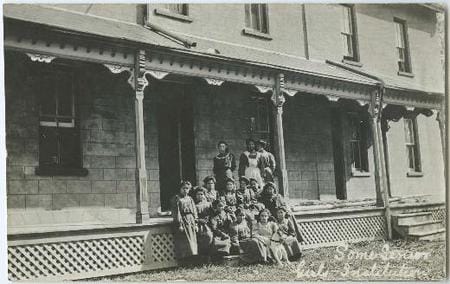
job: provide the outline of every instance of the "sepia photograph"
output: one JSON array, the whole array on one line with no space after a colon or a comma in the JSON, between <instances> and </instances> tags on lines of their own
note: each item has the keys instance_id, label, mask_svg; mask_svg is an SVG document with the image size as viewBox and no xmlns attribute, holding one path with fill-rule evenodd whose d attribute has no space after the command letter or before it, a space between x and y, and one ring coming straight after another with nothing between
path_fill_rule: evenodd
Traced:
<instances>
[{"instance_id":1,"label":"sepia photograph","mask_svg":"<svg viewBox=\"0 0 450 284\"><path fill-rule=\"evenodd\" d=\"M5 281L38 283L69 281L112 283L123 282L178 281L443 281L448 278L447 217L448 46L447 3L367 3L255 2L192 3L162 2L118 3L47 3L9 3L3 4L2 100L4 105L3 186L5 221Z\"/></svg>"}]
</instances>

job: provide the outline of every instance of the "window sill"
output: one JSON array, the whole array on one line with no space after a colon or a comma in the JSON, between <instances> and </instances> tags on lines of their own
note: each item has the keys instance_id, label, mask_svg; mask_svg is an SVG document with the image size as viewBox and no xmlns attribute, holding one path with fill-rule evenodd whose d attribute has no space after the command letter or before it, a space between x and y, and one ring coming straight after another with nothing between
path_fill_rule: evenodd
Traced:
<instances>
[{"instance_id":1,"label":"window sill","mask_svg":"<svg viewBox=\"0 0 450 284\"><path fill-rule=\"evenodd\" d=\"M269 34L260 32L252 29L250 28L244 28L242 32L243 32L244 35L252 36L255 37L268 40L272 40L272 38Z\"/></svg>"},{"instance_id":2,"label":"window sill","mask_svg":"<svg viewBox=\"0 0 450 284\"><path fill-rule=\"evenodd\" d=\"M398 75L401 76L403 76L413 78L414 76L414 74L409 72L406 72L398 71Z\"/></svg>"},{"instance_id":3,"label":"window sill","mask_svg":"<svg viewBox=\"0 0 450 284\"><path fill-rule=\"evenodd\" d=\"M407 177L423 177L423 173L421 172L417 172L409 171L411 172L407 172Z\"/></svg>"},{"instance_id":4,"label":"window sill","mask_svg":"<svg viewBox=\"0 0 450 284\"><path fill-rule=\"evenodd\" d=\"M44 166L42 167L36 167L35 170L35 174L39 176L87 176L88 174L88 170L84 168L66 168L58 167Z\"/></svg>"},{"instance_id":5,"label":"window sill","mask_svg":"<svg viewBox=\"0 0 450 284\"><path fill-rule=\"evenodd\" d=\"M370 177L371 175L371 173L369 172L363 172L355 170L353 170L351 174L352 177Z\"/></svg>"},{"instance_id":6,"label":"window sill","mask_svg":"<svg viewBox=\"0 0 450 284\"><path fill-rule=\"evenodd\" d=\"M179 14L168 11L170 10L164 9L155 9L154 12L157 15L164 16L173 19L185 22L192 22L193 20L192 18L186 15Z\"/></svg>"},{"instance_id":7,"label":"window sill","mask_svg":"<svg viewBox=\"0 0 450 284\"><path fill-rule=\"evenodd\" d=\"M362 67L364 65L360 62L348 59L342 59L342 62L346 64L358 67Z\"/></svg>"}]
</instances>

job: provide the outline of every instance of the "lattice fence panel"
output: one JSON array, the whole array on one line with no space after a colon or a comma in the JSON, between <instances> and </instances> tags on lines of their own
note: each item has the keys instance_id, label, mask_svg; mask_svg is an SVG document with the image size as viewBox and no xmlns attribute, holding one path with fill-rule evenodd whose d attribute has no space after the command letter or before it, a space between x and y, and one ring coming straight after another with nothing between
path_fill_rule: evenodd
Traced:
<instances>
[{"instance_id":1,"label":"lattice fence panel","mask_svg":"<svg viewBox=\"0 0 450 284\"><path fill-rule=\"evenodd\" d=\"M326 220L299 222L299 224L304 240L301 244L305 246L316 245L346 241L358 241L378 239L384 239L386 234L385 221L383 216L369 216L371 217L350 218L330 220Z\"/></svg>"},{"instance_id":2,"label":"lattice fence panel","mask_svg":"<svg viewBox=\"0 0 450 284\"><path fill-rule=\"evenodd\" d=\"M435 209L429 210L432 214L432 220L437 221L442 221L445 225L446 219L446 215L445 208L439 208Z\"/></svg>"},{"instance_id":3,"label":"lattice fence panel","mask_svg":"<svg viewBox=\"0 0 450 284\"><path fill-rule=\"evenodd\" d=\"M131 236L129 237L113 237L97 239L37 244L10 246L8 248L8 269L9 279L13 281L18 280L26 280L49 277L57 277L72 274L93 272L120 268L142 264L144 260L144 236Z\"/></svg>"},{"instance_id":4,"label":"lattice fence panel","mask_svg":"<svg viewBox=\"0 0 450 284\"><path fill-rule=\"evenodd\" d=\"M151 234L151 249L152 257L155 262L166 262L175 260L175 252L174 239L173 234L169 233L164 233L160 234Z\"/></svg>"}]
</instances>

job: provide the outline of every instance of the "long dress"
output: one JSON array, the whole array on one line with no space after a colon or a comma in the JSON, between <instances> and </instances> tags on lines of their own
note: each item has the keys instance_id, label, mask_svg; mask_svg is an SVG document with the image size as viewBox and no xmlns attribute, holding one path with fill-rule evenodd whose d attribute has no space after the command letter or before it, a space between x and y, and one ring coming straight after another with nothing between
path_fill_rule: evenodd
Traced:
<instances>
[{"instance_id":1,"label":"long dress","mask_svg":"<svg viewBox=\"0 0 450 284\"><path fill-rule=\"evenodd\" d=\"M219 154L214 157L213 162L213 170L216 180L216 188L217 188L219 192L223 192L225 188L225 186L227 175L226 176L227 171L229 171L234 172L234 171L236 167L236 163L234 155L231 153L227 153L223 154Z\"/></svg>"},{"instance_id":2,"label":"long dress","mask_svg":"<svg viewBox=\"0 0 450 284\"><path fill-rule=\"evenodd\" d=\"M210 226L213 233L212 254L220 254L227 255L230 253L231 241L229 235L229 231L233 220L229 214L224 211L220 212L222 213L217 213L211 218L210 222Z\"/></svg>"},{"instance_id":3,"label":"long dress","mask_svg":"<svg viewBox=\"0 0 450 284\"><path fill-rule=\"evenodd\" d=\"M196 204L196 208L198 213L198 228L197 237L199 254L205 255L209 253L210 249L213 239L213 235L212 231L208 225L212 209L211 203L207 201L203 201Z\"/></svg>"},{"instance_id":4,"label":"long dress","mask_svg":"<svg viewBox=\"0 0 450 284\"><path fill-rule=\"evenodd\" d=\"M176 257L179 259L198 254L198 250L196 230L195 231L196 226L197 214L196 206L194 202L190 196L177 196L175 200L173 215L174 222L176 226L174 235L175 239L175 249ZM183 231L178 230L182 226Z\"/></svg>"},{"instance_id":5,"label":"long dress","mask_svg":"<svg viewBox=\"0 0 450 284\"><path fill-rule=\"evenodd\" d=\"M283 218L282 220L278 220L277 224L279 229L278 233L279 232L283 241L283 245L287 252L289 260L295 260L299 259L302 255L300 245L297 239L296 231L295 226L290 218Z\"/></svg>"},{"instance_id":6,"label":"long dress","mask_svg":"<svg viewBox=\"0 0 450 284\"><path fill-rule=\"evenodd\" d=\"M261 158L259 152L250 153L249 151L245 151L241 154L239 164L239 176L245 176L248 178L252 178L256 179L260 187L264 185L263 180L261 173L262 164L261 163Z\"/></svg>"},{"instance_id":7,"label":"long dress","mask_svg":"<svg viewBox=\"0 0 450 284\"><path fill-rule=\"evenodd\" d=\"M251 242L247 245L242 247L247 256L246 261L250 263L259 262L267 262L268 260L273 258L273 254L270 248L271 246L271 239L274 233L277 232L278 228L277 224L270 221L265 224L258 222L252 230L252 235Z\"/></svg>"},{"instance_id":8,"label":"long dress","mask_svg":"<svg viewBox=\"0 0 450 284\"><path fill-rule=\"evenodd\" d=\"M271 215L270 219L275 220L276 212L278 208L283 207L287 209L286 207L286 203L281 195L279 194L268 195L263 192L260 197L259 200L271 213ZM300 228L297 223L294 216L290 214L289 218L291 221L294 227L296 233L296 237L299 242L303 241L302 234L301 236Z\"/></svg>"},{"instance_id":9,"label":"long dress","mask_svg":"<svg viewBox=\"0 0 450 284\"><path fill-rule=\"evenodd\" d=\"M251 232L246 220L245 219L241 221L243 222L238 223L237 221L232 223L230 230L231 250L231 254L239 254L243 253L243 250L241 249L241 245L249 240L251 236Z\"/></svg>"}]
</instances>

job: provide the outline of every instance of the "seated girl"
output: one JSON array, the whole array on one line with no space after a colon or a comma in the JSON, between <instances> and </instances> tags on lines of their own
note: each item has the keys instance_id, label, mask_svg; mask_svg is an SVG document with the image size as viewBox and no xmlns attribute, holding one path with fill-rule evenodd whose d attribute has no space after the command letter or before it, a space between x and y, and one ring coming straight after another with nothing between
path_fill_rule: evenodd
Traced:
<instances>
[{"instance_id":1,"label":"seated girl","mask_svg":"<svg viewBox=\"0 0 450 284\"><path fill-rule=\"evenodd\" d=\"M291 218L286 218L286 208L280 206L277 210L277 214L276 218L280 236L281 237L281 241L286 250L289 260L297 260L301 257L302 253L301 252L300 245L297 239L297 235L295 227Z\"/></svg>"},{"instance_id":2,"label":"seated girl","mask_svg":"<svg viewBox=\"0 0 450 284\"><path fill-rule=\"evenodd\" d=\"M239 185L240 185L237 191L236 192L237 203L239 204L243 204L244 208L248 208L248 206L251 200L255 198L255 194L252 189L248 187L249 181L248 177L242 176L239 179Z\"/></svg>"},{"instance_id":3,"label":"seated girl","mask_svg":"<svg viewBox=\"0 0 450 284\"><path fill-rule=\"evenodd\" d=\"M213 233L213 239L211 255L217 256L224 255L228 255L230 252L231 242L229 234L230 227L233 220L232 219L229 213L224 210L226 205L224 201L219 199L213 202L214 214L210 219L210 227Z\"/></svg>"},{"instance_id":4,"label":"seated girl","mask_svg":"<svg viewBox=\"0 0 450 284\"><path fill-rule=\"evenodd\" d=\"M241 248L241 244L248 241L251 236L250 229L245 218L245 212L241 209L237 209L235 213L236 221L231 224L230 231L231 247L231 251L230 249L231 254L241 254L242 252Z\"/></svg>"},{"instance_id":5,"label":"seated girl","mask_svg":"<svg viewBox=\"0 0 450 284\"><path fill-rule=\"evenodd\" d=\"M252 231L252 239L255 244L256 242L256 251L246 253L252 253L258 262L269 263L269 260L273 260L273 255L270 248L271 246L271 239L273 235L277 232L278 228L275 222L269 221L270 211L267 209L263 209L259 215L258 221L254 227Z\"/></svg>"},{"instance_id":6,"label":"seated girl","mask_svg":"<svg viewBox=\"0 0 450 284\"><path fill-rule=\"evenodd\" d=\"M234 179L230 178L227 178L226 181L225 187L225 191L221 194L220 199L225 203L226 207L226 211L231 214L233 214L236 209L237 205L237 200L235 190L235 183Z\"/></svg>"},{"instance_id":7,"label":"seated girl","mask_svg":"<svg viewBox=\"0 0 450 284\"><path fill-rule=\"evenodd\" d=\"M216 184L216 179L213 177L215 176L208 176L203 179L204 187L205 188L206 188L205 194L207 201L212 202L217 199L218 195L218 194L215 188Z\"/></svg>"}]
</instances>

